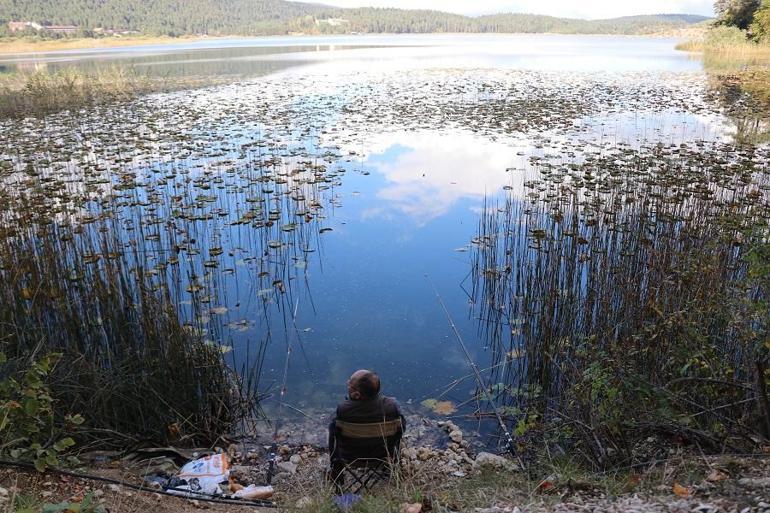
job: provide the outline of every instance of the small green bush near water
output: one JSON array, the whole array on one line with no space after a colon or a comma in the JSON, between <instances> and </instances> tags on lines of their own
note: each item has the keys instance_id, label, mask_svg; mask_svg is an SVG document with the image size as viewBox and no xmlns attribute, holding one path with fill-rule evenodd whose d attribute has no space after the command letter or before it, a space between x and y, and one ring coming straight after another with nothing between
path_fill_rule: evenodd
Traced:
<instances>
[{"instance_id":1,"label":"small green bush near water","mask_svg":"<svg viewBox=\"0 0 770 513\"><path fill-rule=\"evenodd\" d=\"M58 419L48 380L62 355L55 353L36 359L9 363L4 353L0 353L0 364L5 375L0 383L0 445L0 456L16 460L32 462L37 470L42 472L48 467L60 466L62 455L75 444L74 439L66 434L64 430L71 430L83 422L83 418L79 415L68 414ZM24 368L17 370L10 369L19 364Z\"/></svg>"}]
</instances>

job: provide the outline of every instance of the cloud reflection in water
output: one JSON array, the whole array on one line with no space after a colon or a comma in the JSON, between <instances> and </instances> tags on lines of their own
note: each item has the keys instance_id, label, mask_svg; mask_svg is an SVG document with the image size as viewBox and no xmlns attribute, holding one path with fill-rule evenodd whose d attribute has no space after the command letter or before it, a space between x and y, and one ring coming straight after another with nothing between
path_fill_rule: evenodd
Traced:
<instances>
[{"instance_id":1,"label":"cloud reflection in water","mask_svg":"<svg viewBox=\"0 0 770 513\"><path fill-rule=\"evenodd\" d=\"M511 142L494 142L465 131L439 132L425 130L382 134L371 139L371 145L364 153L369 156L364 162L366 168L383 175L386 185L376 193L377 198L384 200L388 205L365 210L362 217L387 216L391 209L414 219L420 225L445 214L461 199L483 199L486 194L496 192L506 185L512 186L514 191L521 191L525 175L521 172L506 172L509 167L523 168L527 158L516 153L532 151L525 145L516 145Z\"/></svg>"}]
</instances>

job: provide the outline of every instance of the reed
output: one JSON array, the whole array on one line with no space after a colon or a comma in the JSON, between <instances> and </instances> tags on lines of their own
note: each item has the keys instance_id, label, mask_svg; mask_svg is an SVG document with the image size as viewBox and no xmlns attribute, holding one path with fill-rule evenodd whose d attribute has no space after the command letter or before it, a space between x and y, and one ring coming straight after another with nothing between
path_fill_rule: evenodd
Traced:
<instances>
[{"instance_id":1,"label":"reed","mask_svg":"<svg viewBox=\"0 0 770 513\"><path fill-rule=\"evenodd\" d=\"M0 77L0 117L16 118L34 116L39 117L65 110L75 110L113 103L129 101L141 95L156 92L164 92L196 87L201 87L226 81L221 77L149 77L138 73L129 68L117 66L112 66L96 72L85 72L72 67L53 72L42 70L31 72L22 72Z\"/></svg>"},{"instance_id":2,"label":"reed","mask_svg":"<svg viewBox=\"0 0 770 513\"><path fill-rule=\"evenodd\" d=\"M751 445L750 436L761 432L763 414L754 385L757 362L768 359L760 334L768 325L755 308L768 298L767 280L751 277L749 253L768 244L770 178L763 153L746 148L702 144L695 148L662 145L641 150L626 149L565 166L541 162L541 179L529 181L526 200L509 197L500 207L490 204L481 217L473 261L474 297L482 333L492 352L490 387L496 394L497 407L518 422L520 436L531 426L561 424L564 433L597 466L633 460L633 441L646 434L675 433L714 450L739 441Z\"/></svg>"},{"instance_id":3,"label":"reed","mask_svg":"<svg viewBox=\"0 0 770 513\"><path fill-rule=\"evenodd\" d=\"M13 359L21 360L37 353L63 353L52 388L58 403L69 412L81 413L87 420L83 437L94 444L125 445L127 441L206 443L232 432L238 422L253 420L259 413L261 367L268 346L282 334L289 337L291 309L309 255L319 243L319 212L324 201L319 188L335 182L318 159L282 158L269 152L281 148L256 139L235 169L220 148L212 146L207 168L190 176L190 162L158 159L154 154L139 164L119 153L109 160L114 167L106 169L106 159L51 163L55 158L48 153L25 165L5 165L0 172L5 187L0 191L0 322L5 328L0 336L0 349ZM228 281L238 274L253 287L254 315L241 320L232 319L240 305L228 300ZM234 333L252 330L258 324L258 336L248 337L240 350L235 347ZM234 181L239 183L224 187L223 175ZM182 154L183 139L174 154Z\"/></svg>"},{"instance_id":4,"label":"reed","mask_svg":"<svg viewBox=\"0 0 770 513\"><path fill-rule=\"evenodd\" d=\"M256 405L248 400L238 380L225 363L218 347L206 344L200 334L182 325L167 294L153 292L154 285L145 278L142 270L128 266L115 240L106 235L97 239L68 239L60 228L52 224L45 227L31 227L11 238L6 238L0 247L0 275L4 285L0 294L0 322L4 327L0 344L12 358L23 358L31 353L58 352L63 355L52 385L58 404L69 411L81 413L88 419L83 437L95 442L124 441L139 437L151 441L199 443L210 441L229 431L233 424L253 411Z\"/></svg>"}]
</instances>

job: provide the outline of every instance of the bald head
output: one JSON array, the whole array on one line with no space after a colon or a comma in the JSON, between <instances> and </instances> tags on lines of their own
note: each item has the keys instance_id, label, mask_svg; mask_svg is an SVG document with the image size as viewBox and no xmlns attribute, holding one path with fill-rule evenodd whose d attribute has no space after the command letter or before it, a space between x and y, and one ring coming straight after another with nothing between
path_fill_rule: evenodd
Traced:
<instances>
[{"instance_id":1,"label":"bald head","mask_svg":"<svg viewBox=\"0 0 770 513\"><path fill-rule=\"evenodd\" d=\"M361 369L352 374L348 382L348 387L349 397L354 400L372 399L378 395L380 391L380 380L377 374L369 370Z\"/></svg>"}]
</instances>

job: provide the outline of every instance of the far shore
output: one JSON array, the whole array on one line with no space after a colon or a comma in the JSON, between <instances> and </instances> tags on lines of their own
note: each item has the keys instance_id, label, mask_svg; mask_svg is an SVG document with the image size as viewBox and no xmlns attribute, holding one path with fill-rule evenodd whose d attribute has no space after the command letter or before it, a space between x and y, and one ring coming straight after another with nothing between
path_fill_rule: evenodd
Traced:
<instances>
[{"instance_id":1,"label":"far shore","mask_svg":"<svg viewBox=\"0 0 770 513\"><path fill-rule=\"evenodd\" d=\"M26 38L0 38L0 54L11 54L34 53L64 50L92 49L124 47L150 45L165 45L187 43L208 40L219 40L232 39L239 36L182 36L178 37L162 36L132 36L128 37L77 38L54 40L38 40Z\"/></svg>"},{"instance_id":2,"label":"far shore","mask_svg":"<svg viewBox=\"0 0 770 513\"><path fill-rule=\"evenodd\" d=\"M211 41L254 38L265 39L284 37L336 37L354 35L354 34L312 34L298 33L296 34L253 36L240 35L218 36L137 36L93 38L71 38L55 40L39 40L28 38L0 38L0 55L36 53L69 50L81 50L152 45L168 45L190 43L202 41ZM630 35L624 34L573 34L551 33L468 33L417 33L403 34L375 33L355 34L362 37L373 36L397 36L401 35L410 36L435 35L440 36L472 36L540 35L628 37L665 37L687 39L692 35L692 31L682 29L663 33Z\"/></svg>"}]
</instances>

